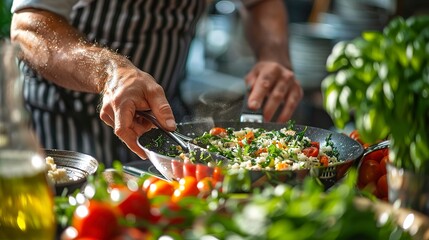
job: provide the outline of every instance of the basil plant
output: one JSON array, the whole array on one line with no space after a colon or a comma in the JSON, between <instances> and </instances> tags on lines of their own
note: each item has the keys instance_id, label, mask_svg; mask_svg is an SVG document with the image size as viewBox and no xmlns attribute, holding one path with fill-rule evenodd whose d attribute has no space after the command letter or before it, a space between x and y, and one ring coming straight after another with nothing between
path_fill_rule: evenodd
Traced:
<instances>
[{"instance_id":1,"label":"basil plant","mask_svg":"<svg viewBox=\"0 0 429 240\"><path fill-rule=\"evenodd\" d=\"M333 120L336 127L342 129L354 116L356 128L364 141L371 143L387 138L391 141L389 157L394 166L429 176L429 16L414 16L407 19L399 17L395 18L381 31L364 32L361 36L350 41L343 41L336 44L327 60L328 75L322 82L322 91L324 98L324 107Z\"/></svg>"}]
</instances>

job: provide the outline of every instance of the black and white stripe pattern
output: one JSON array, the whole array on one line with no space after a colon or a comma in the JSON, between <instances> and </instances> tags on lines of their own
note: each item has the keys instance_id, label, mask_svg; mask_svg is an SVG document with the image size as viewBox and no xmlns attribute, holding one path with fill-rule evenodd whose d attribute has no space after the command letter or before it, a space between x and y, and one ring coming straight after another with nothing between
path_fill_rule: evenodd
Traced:
<instances>
[{"instance_id":1,"label":"black and white stripe pattern","mask_svg":"<svg viewBox=\"0 0 429 240\"><path fill-rule=\"evenodd\" d=\"M100 44L126 56L139 68L151 74L165 90L168 97L171 101L178 91L178 83L183 76L187 54L194 34L197 20L204 11L206 2L201 0L81 0L75 7L71 15L71 23L87 36L88 40ZM72 91L59 87L44 79L22 62L20 67L24 73L25 81L25 97L28 108L31 112L35 129L42 142L43 147L78 151L92 155L109 168L114 160L120 160L126 162L137 159L113 133L112 129L106 125L99 119L97 108L100 100L98 95Z\"/></svg>"}]
</instances>

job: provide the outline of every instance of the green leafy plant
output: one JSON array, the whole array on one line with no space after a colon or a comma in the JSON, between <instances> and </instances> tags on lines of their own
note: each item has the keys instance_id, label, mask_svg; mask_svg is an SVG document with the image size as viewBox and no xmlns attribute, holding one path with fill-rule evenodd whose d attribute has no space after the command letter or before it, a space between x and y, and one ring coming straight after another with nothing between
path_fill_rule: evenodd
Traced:
<instances>
[{"instance_id":1,"label":"green leafy plant","mask_svg":"<svg viewBox=\"0 0 429 240\"><path fill-rule=\"evenodd\" d=\"M0 39L3 38L8 38L9 36L10 31L11 15L10 9L12 1L8 0L0 0Z\"/></svg>"},{"instance_id":2,"label":"green leafy plant","mask_svg":"<svg viewBox=\"0 0 429 240\"><path fill-rule=\"evenodd\" d=\"M386 138L391 140L389 157L395 166L421 174L429 175L429 31L429 16L414 16L407 19L399 17L394 19L380 32L365 32L359 37L353 40L340 42L335 45L327 61L327 70L331 73L322 81L322 91L324 95L324 107L330 115L338 128L343 128L350 120L353 112L355 119L356 127L364 140L370 142Z\"/></svg>"}]
</instances>

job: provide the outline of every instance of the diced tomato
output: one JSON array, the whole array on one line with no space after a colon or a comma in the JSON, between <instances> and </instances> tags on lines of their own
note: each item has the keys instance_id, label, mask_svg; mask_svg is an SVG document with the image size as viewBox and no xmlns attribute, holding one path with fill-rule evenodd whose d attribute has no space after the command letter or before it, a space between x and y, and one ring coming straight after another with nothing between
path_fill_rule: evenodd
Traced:
<instances>
[{"instance_id":1,"label":"diced tomato","mask_svg":"<svg viewBox=\"0 0 429 240\"><path fill-rule=\"evenodd\" d=\"M250 144L255 138L253 131L248 131L250 132L246 133L245 138L246 139L248 144Z\"/></svg>"},{"instance_id":2,"label":"diced tomato","mask_svg":"<svg viewBox=\"0 0 429 240\"><path fill-rule=\"evenodd\" d=\"M267 152L267 148L261 148L257 150L256 149L255 155L258 156L262 153L266 153Z\"/></svg>"},{"instance_id":3,"label":"diced tomato","mask_svg":"<svg viewBox=\"0 0 429 240\"><path fill-rule=\"evenodd\" d=\"M322 155L320 158L320 162L322 166L327 167L329 164L329 159L326 155Z\"/></svg>"},{"instance_id":4,"label":"diced tomato","mask_svg":"<svg viewBox=\"0 0 429 240\"><path fill-rule=\"evenodd\" d=\"M319 149L315 147L307 147L302 150L303 154L307 156L308 157L317 157L319 153Z\"/></svg>"},{"instance_id":5,"label":"diced tomato","mask_svg":"<svg viewBox=\"0 0 429 240\"><path fill-rule=\"evenodd\" d=\"M317 147L315 148L320 149L320 142L313 141L312 143L311 141L311 146L313 147Z\"/></svg>"},{"instance_id":6,"label":"diced tomato","mask_svg":"<svg viewBox=\"0 0 429 240\"><path fill-rule=\"evenodd\" d=\"M212 128L209 132L210 134L214 136L218 136L222 137L226 136L227 132L225 128L217 127Z\"/></svg>"}]
</instances>

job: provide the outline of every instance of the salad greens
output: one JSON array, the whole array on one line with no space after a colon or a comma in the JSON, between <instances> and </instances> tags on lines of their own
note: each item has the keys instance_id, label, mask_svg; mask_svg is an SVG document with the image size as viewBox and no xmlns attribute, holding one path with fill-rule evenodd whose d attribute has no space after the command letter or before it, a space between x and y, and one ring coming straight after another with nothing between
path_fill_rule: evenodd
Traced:
<instances>
[{"instance_id":1,"label":"salad greens","mask_svg":"<svg viewBox=\"0 0 429 240\"><path fill-rule=\"evenodd\" d=\"M0 39L5 38L9 38L10 29L11 19L11 14L10 9L12 2L11 0L0 0Z\"/></svg>"},{"instance_id":2,"label":"salad greens","mask_svg":"<svg viewBox=\"0 0 429 240\"><path fill-rule=\"evenodd\" d=\"M409 235L394 224L392 219L380 223L371 209L357 209L354 203L356 170L352 170L341 184L328 192L324 192L323 187L314 179L307 177L303 185L293 187L289 185L281 184L277 186L268 186L262 190L256 190L244 198L236 198L232 195L219 202L223 202L221 211L209 212L198 219L197 225L185 232L185 239L200 239L204 237L211 239L330 239L412 239Z\"/></svg>"},{"instance_id":3,"label":"salad greens","mask_svg":"<svg viewBox=\"0 0 429 240\"><path fill-rule=\"evenodd\" d=\"M228 188L248 187L248 174L244 171L228 171L225 177L237 181L230 181L227 188L223 187L221 192L217 187L204 199L199 197L188 197L181 200L178 204L183 207L177 214L182 218L187 219L186 224L178 225L172 224L167 226L152 224L148 229L155 240L162 236L169 239L322 239L411 239L410 235L396 224L390 215L378 218L375 212L370 205L366 207L358 207L354 201L357 195L356 184L357 171L353 168L346 177L337 185L326 192L323 186L313 178L306 178L304 184L296 186L281 184L275 186L268 186L262 189L254 189L245 194L228 193ZM69 196L57 196L55 199L57 218L61 227L65 227L70 224L71 216L76 207L69 200L82 193L77 192ZM98 171L95 176L88 179L88 186L94 189L93 199L107 202L111 201L107 190L108 184L102 171ZM120 162L116 162L114 166L116 170L113 180L117 187L119 184L128 185L122 175ZM153 204L167 204L164 198L154 199ZM141 185L147 177L140 177L136 181ZM131 223L127 221L127 226L132 227ZM172 214L168 210L164 214ZM168 238L170 233L175 233ZM232 186L235 182L236 186Z\"/></svg>"},{"instance_id":4,"label":"salad greens","mask_svg":"<svg viewBox=\"0 0 429 240\"><path fill-rule=\"evenodd\" d=\"M400 17L395 18L386 26L382 32L364 32L362 36L350 41L342 41L335 45L327 61L327 70L331 73L322 81L322 91L324 95L324 107L333 119L336 126L342 129L351 119L351 112L353 112L357 129L365 142L371 143L388 137L391 141L389 157L397 167L404 168L422 174L429 174L429 128L427 124L429 120L429 16L415 16L406 20Z\"/></svg>"}]
</instances>

